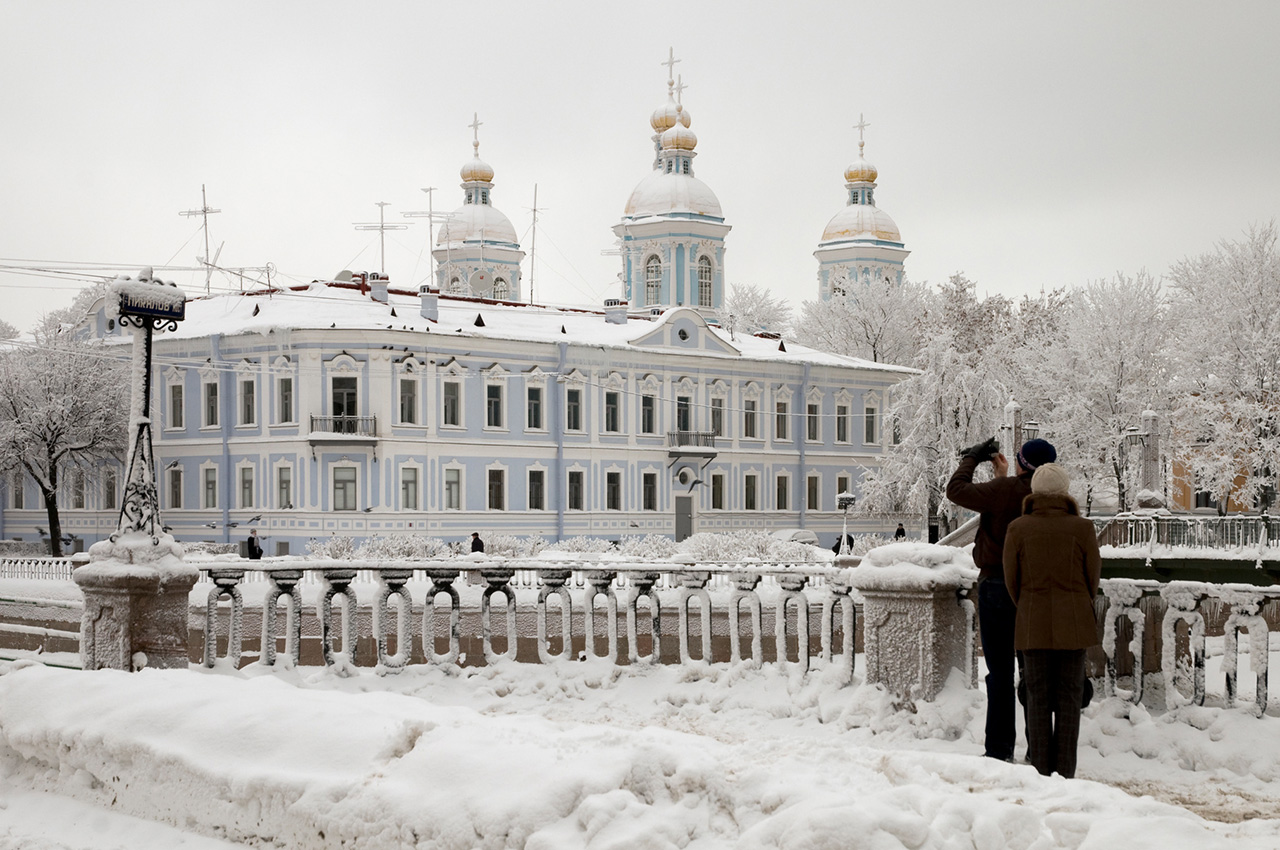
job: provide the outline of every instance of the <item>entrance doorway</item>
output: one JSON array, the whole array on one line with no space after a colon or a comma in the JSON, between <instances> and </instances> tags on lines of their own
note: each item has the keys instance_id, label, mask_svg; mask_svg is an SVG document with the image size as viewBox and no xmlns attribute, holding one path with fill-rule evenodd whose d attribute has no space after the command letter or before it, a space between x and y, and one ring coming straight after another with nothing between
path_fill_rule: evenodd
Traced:
<instances>
[{"instance_id":1,"label":"entrance doorway","mask_svg":"<svg viewBox=\"0 0 1280 850\"><path fill-rule=\"evenodd\" d=\"M693 498L689 496L675 496L675 541L681 541L691 536L693 532Z\"/></svg>"}]
</instances>

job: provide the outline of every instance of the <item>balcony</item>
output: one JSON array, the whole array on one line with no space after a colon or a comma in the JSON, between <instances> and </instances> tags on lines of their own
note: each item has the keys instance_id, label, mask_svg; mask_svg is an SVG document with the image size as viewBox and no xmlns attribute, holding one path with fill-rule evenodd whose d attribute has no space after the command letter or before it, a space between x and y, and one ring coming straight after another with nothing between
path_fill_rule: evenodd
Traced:
<instances>
[{"instance_id":1,"label":"balcony","mask_svg":"<svg viewBox=\"0 0 1280 850\"><path fill-rule=\"evenodd\" d=\"M710 431L680 431L667 431L668 457L673 458L681 458L692 457L703 458L708 460L715 457L717 453L715 445L715 433Z\"/></svg>"},{"instance_id":2,"label":"balcony","mask_svg":"<svg viewBox=\"0 0 1280 850\"><path fill-rule=\"evenodd\" d=\"M311 432L308 437L312 445L356 444L371 445L377 441L377 422L375 416L321 416L311 415L310 420Z\"/></svg>"}]
</instances>

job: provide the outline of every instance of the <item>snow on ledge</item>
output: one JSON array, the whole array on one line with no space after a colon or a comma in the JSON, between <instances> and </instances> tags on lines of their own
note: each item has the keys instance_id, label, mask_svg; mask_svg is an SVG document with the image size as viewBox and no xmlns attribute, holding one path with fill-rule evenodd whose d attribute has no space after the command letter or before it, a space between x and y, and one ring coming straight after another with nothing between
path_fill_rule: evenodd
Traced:
<instances>
[{"instance_id":1,"label":"snow on ledge","mask_svg":"<svg viewBox=\"0 0 1280 850\"><path fill-rule=\"evenodd\" d=\"M945 588L957 588L970 586L977 580L978 572L968 551L960 548L917 542L908 542L884 545L871 550L863 558L859 566L849 571L849 581L857 590L886 591L896 590L911 591L929 591Z\"/></svg>"}]
</instances>

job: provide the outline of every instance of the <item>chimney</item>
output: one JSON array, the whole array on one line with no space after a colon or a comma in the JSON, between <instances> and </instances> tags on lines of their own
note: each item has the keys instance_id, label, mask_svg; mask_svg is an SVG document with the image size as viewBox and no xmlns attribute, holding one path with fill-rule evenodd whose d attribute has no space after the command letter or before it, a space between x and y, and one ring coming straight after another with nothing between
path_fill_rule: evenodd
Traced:
<instances>
[{"instance_id":1,"label":"chimney","mask_svg":"<svg viewBox=\"0 0 1280 850\"><path fill-rule=\"evenodd\" d=\"M604 300L604 312L606 322L612 324L626 324L627 320L627 314L628 302L617 298L609 298Z\"/></svg>"},{"instance_id":2,"label":"chimney","mask_svg":"<svg viewBox=\"0 0 1280 850\"><path fill-rule=\"evenodd\" d=\"M389 277L377 273L370 273L369 277L369 281L371 292L371 298L375 301L382 303L388 303L388 293Z\"/></svg>"},{"instance_id":3,"label":"chimney","mask_svg":"<svg viewBox=\"0 0 1280 850\"><path fill-rule=\"evenodd\" d=\"M424 318L433 321L438 321L438 313L439 291L428 284L424 284L419 287L419 292L421 300L420 315Z\"/></svg>"}]
</instances>

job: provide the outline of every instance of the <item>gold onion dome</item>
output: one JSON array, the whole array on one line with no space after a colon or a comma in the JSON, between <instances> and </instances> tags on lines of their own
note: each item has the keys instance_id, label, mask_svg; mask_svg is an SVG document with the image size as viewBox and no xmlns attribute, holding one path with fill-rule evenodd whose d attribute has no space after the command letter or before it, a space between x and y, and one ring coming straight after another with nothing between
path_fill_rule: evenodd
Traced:
<instances>
[{"instance_id":1,"label":"gold onion dome","mask_svg":"<svg viewBox=\"0 0 1280 850\"><path fill-rule=\"evenodd\" d=\"M675 126L678 121L686 128L690 126L691 118L688 112L675 103L674 99L669 95L667 104L655 110L651 116L650 123L655 132L661 133Z\"/></svg>"},{"instance_id":2,"label":"gold onion dome","mask_svg":"<svg viewBox=\"0 0 1280 850\"><path fill-rule=\"evenodd\" d=\"M469 161L461 168L460 173L461 179L465 182L492 182L494 175L494 170L489 164L482 160L477 155L473 160Z\"/></svg>"},{"instance_id":3,"label":"gold onion dome","mask_svg":"<svg viewBox=\"0 0 1280 850\"><path fill-rule=\"evenodd\" d=\"M859 160L848 167L845 172L845 176L846 182L852 183L859 182L875 182L878 176L878 172L875 166L865 160L862 155L860 142Z\"/></svg>"},{"instance_id":4,"label":"gold onion dome","mask_svg":"<svg viewBox=\"0 0 1280 850\"><path fill-rule=\"evenodd\" d=\"M663 150L683 150L690 151L694 150L697 144L696 134L688 127L689 121L685 119L682 107L677 105L677 122L662 133L661 142Z\"/></svg>"}]
</instances>

